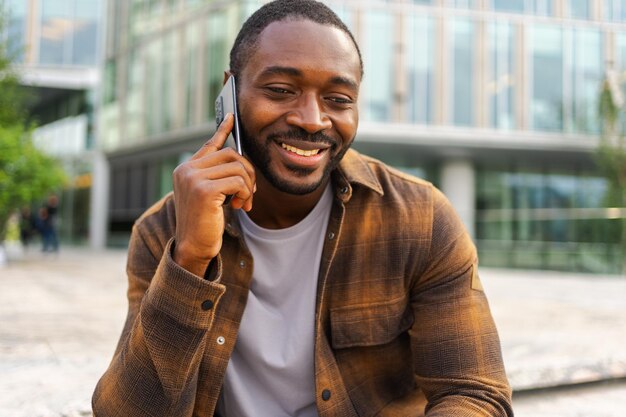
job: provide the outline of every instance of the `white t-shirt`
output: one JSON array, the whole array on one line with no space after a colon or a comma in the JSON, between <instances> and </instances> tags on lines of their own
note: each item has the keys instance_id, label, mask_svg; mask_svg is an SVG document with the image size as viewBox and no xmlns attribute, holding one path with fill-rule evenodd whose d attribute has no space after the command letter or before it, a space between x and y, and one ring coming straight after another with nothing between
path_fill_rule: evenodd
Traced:
<instances>
[{"instance_id":1,"label":"white t-shirt","mask_svg":"<svg viewBox=\"0 0 626 417\"><path fill-rule=\"evenodd\" d=\"M315 400L314 352L315 301L321 255L332 204L332 190L329 184L315 208L299 223L289 228L273 230L262 228L253 223L244 211L238 211L246 243L254 259L254 268L250 291L240 326L237 341L227 369L217 409L222 417L317 417Z\"/></svg>"}]
</instances>

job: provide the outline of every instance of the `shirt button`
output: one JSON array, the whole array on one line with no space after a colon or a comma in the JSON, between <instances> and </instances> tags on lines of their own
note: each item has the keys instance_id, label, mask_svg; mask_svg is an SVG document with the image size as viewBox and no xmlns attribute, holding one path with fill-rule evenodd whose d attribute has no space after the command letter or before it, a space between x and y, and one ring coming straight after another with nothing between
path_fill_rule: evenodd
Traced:
<instances>
[{"instance_id":1,"label":"shirt button","mask_svg":"<svg viewBox=\"0 0 626 417\"><path fill-rule=\"evenodd\" d=\"M330 390L326 389L324 389L322 393L322 398L324 401L328 401L330 399L331 395L331 394Z\"/></svg>"},{"instance_id":2,"label":"shirt button","mask_svg":"<svg viewBox=\"0 0 626 417\"><path fill-rule=\"evenodd\" d=\"M332 240L336 237L335 236L334 232L329 232L328 235L328 239L330 240Z\"/></svg>"},{"instance_id":3,"label":"shirt button","mask_svg":"<svg viewBox=\"0 0 626 417\"><path fill-rule=\"evenodd\" d=\"M202 302L201 306L202 310L206 311L212 309L214 305L213 301L211 300L206 300Z\"/></svg>"},{"instance_id":4,"label":"shirt button","mask_svg":"<svg viewBox=\"0 0 626 417\"><path fill-rule=\"evenodd\" d=\"M219 336L216 340L217 344L222 345L226 344L225 343L225 338L223 336Z\"/></svg>"},{"instance_id":5,"label":"shirt button","mask_svg":"<svg viewBox=\"0 0 626 417\"><path fill-rule=\"evenodd\" d=\"M241 260L239 264L240 268L244 269L246 266L246 262L243 260Z\"/></svg>"}]
</instances>

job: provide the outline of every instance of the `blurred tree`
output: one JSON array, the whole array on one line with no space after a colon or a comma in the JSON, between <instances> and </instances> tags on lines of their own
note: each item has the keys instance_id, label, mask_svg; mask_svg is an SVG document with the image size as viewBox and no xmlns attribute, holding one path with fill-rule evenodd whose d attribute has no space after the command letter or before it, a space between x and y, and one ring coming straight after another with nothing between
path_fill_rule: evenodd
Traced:
<instances>
[{"instance_id":1,"label":"blurred tree","mask_svg":"<svg viewBox=\"0 0 626 417\"><path fill-rule=\"evenodd\" d=\"M9 41L5 36L5 10L3 6L4 2L0 0L0 184L0 243L4 240L8 218L15 210L41 200L50 192L60 187L66 178L59 162L45 154L34 146L31 135L32 127L26 124L25 97L19 84L19 78L11 64L11 53L9 49Z\"/></svg>"},{"instance_id":2,"label":"blurred tree","mask_svg":"<svg viewBox=\"0 0 626 417\"><path fill-rule=\"evenodd\" d=\"M619 208L621 215L621 236L622 270L626 276L626 148L625 132L626 128L626 113L624 109L624 97L622 91L622 84L617 73L609 66L606 76L602 84L599 101L599 114L602 125L599 145L595 154L595 159L601 171L609 183L609 192L607 196L607 202L609 206Z\"/></svg>"}]
</instances>

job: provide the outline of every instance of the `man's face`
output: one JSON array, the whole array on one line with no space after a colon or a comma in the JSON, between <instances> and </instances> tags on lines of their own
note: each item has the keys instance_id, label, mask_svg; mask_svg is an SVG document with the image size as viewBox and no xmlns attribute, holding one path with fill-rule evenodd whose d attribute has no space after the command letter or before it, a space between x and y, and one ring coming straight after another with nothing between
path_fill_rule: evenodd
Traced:
<instances>
[{"instance_id":1,"label":"man's face","mask_svg":"<svg viewBox=\"0 0 626 417\"><path fill-rule=\"evenodd\" d=\"M246 155L272 186L283 192L294 194L307 194L326 184L331 171L335 168L353 141L358 125L357 99L361 76L358 54L349 37L342 31L329 25L322 25L306 20L273 22L261 33L256 51L252 53L241 74L237 74L239 94L238 101L242 132L242 144Z\"/></svg>"}]
</instances>

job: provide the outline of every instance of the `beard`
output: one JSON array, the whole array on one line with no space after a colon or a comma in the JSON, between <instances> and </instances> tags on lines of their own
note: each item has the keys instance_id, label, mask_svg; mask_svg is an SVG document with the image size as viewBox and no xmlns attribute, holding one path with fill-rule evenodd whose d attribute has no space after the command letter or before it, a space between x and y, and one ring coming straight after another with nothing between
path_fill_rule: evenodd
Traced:
<instances>
[{"instance_id":1,"label":"beard","mask_svg":"<svg viewBox=\"0 0 626 417\"><path fill-rule=\"evenodd\" d=\"M272 133L263 141L251 135L245 125L240 121L241 144L245 155L268 181L274 187L282 192L295 195L305 195L314 191L327 182L332 172L338 165L350 146L352 140L344 147L340 149L341 143L321 132L310 134L301 128L295 126L287 131L279 133ZM320 143L331 146L323 152L330 152L330 158L319 180L304 184L283 177L273 168L269 148L271 142L282 143L281 139L287 138L303 140L313 143ZM286 165L287 169L296 177L305 178L313 173L315 169Z\"/></svg>"}]
</instances>

